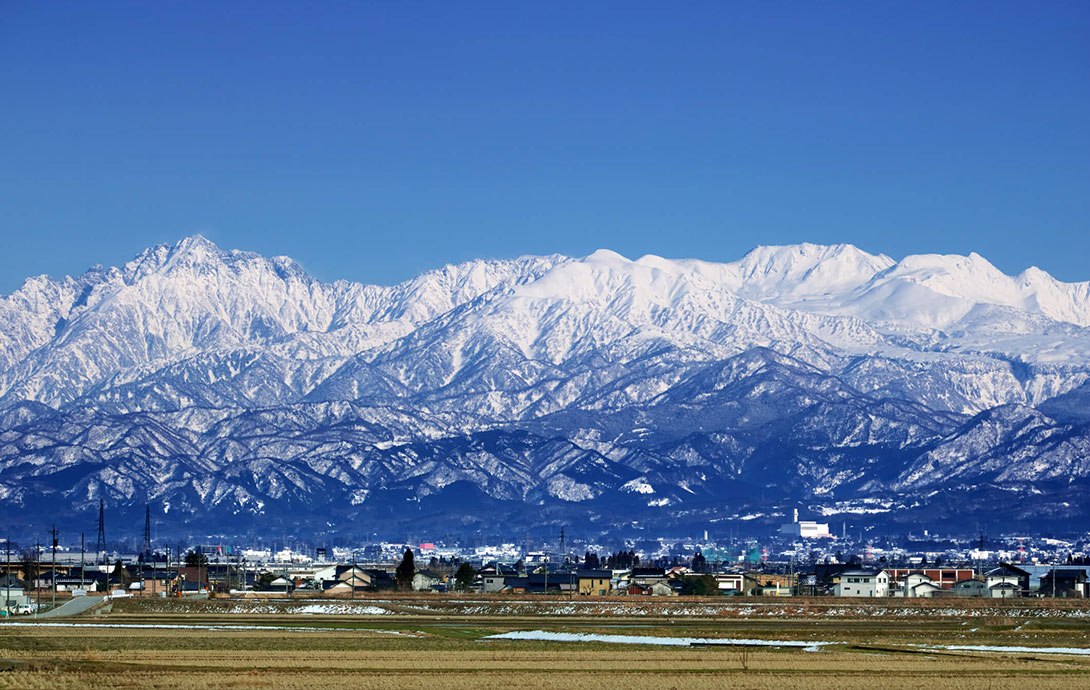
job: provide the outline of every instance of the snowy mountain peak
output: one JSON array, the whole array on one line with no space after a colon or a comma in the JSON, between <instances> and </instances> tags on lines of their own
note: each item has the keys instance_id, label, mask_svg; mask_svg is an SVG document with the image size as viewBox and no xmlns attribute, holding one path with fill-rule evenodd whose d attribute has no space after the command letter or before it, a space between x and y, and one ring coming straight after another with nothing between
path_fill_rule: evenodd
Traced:
<instances>
[{"instance_id":1,"label":"snowy mountain peak","mask_svg":"<svg viewBox=\"0 0 1090 690\"><path fill-rule=\"evenodd\" d=\"M172 253L196 253L208 255L209 254L219 254L221 251L217 245L199 233L184 238L177 242L172 249Z\"/></svg>"},{"instance_id":2,"label":"snowy mountain peak","mask_svg":"<svg viewBox=\"0 0 1090 690\"><path fill-rule=\"evenodd\" d=\"M872 255L848 244L820 245L806 243L786 246L759 246L747 253L741 260L727 265L737 274L737 289L745 295L764 300L770 299L791 302L812 299L834 291L840 293L852 290L863 284L877 273L893 265L892 259L883 255Z\"/></svg>"},{"instance_id":3,"label":"snowy mountain peak","mask_svg":"<svg viewBox=\"0 0 1090 690\"><path fill-rule=\"evenodd\" d=\"M438 380L451 381L463 366L487 366L485 349L467 352L471 338L499 339L525 356L556 364L604 346L623 347L652 342L724 355L780 342L787 352L802 347L816 352L829 347L874 348L885 328L898 333L919 331L925 341L933 329L949 330L974 348L1024 360L1081 361L1090 358L1090 345L1071 337L1049 349L1026 348L1028 334L1050 320L1084 326L1090 323L1090 291L1085 284L1065 284L1034 268L1012 279L980 256L917 255L897 261L846 244L758 246L733 263L675 260L648 254L635 261L603 248L579 260L556 256L470 262L445 267L392 287L317 282L291 259L222 249L198 234L175 243L150 248L119 269L94 269L77 280L34 279L0 303L7 319L0 329L0 393L53 402L65 401L126 372L142 372L212 350L255 347L300 360L350 356L432 340L441 351ZM980 306L1004 307L1025 315L1021 320ZM389 374L404 382L412 378L400 371ZM996 333L1009 333L1019 339L996 339Z\"/></svg>"},{"instance_id":4,"label":"snowy mountain peak","mask_svg":"<svg viewBox=\"0 0 1090 690\"><path fill-rule=\"evenodd\" d=\"M845 244L758 247L730 264L645 255L634 261L606 249L581 258L531 256L448 265L394 286L318 282L290 258L222 250L201 236L148 249L120 268L95 268L75 279L33 278L0 303L0 499L36 514L53 514L53 503L92 506L99 496L137 506L162 498L187 515L286 515L374 509L373 518L397 513L409 494L422 501L457 486L497 499L548 506L601 506L640 520L648 502L622 504L653 486L657 499L722 516L722 496L760 495L770 475L789 501L941 486L946 475L960 482L1090 476L1090 438L1032 410L1054 399L1074 408L1090 379L1090 283L1060 283L1039 268L1008 277L980 256L919 255L895 260Z\"/></svg>"},{"instance_id":5,"label":"snowy mountain peak","mask_svg":"<svg viewBox=\"0 0 1090 690\"><path fill-rule=\"evenodd\" d=\"M771 275L787 277L800 275L816 266L832 264L860 273L871 274L893 265L894 261L885 255L872 255L850 244L823 245L808 243L791 245L764 245L755 247L744 255L736 264L746 277L757 274Z\"/></svg>"}]
</instances>

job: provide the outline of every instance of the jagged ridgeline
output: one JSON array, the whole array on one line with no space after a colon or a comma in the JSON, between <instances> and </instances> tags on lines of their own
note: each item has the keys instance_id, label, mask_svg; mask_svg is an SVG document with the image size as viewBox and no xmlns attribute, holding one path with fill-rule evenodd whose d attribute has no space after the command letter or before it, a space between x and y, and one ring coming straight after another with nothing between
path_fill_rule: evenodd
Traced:
<instances>
[{"instance_id":1,"label":"jagged ridgeline","mask_svg":"<svg viewBox=\"0 0 1090 690\"><path fill-rule=\"evenodd\" d=\"M788 506L892 529L961 521L970 532L982 521L1002 528L1085 525L1090 467L1090 283L1061 283L1038 269L1007 277L981 257L926 255L895 260L847 245L759 247L732 264L644 257L634 262L606 250L581 258L547 256L451 265L392 287L315 280L288 258L220 250L201 236L149 249L120 268L94 268L78 278L34 277L0 302L0 503L8 523L30 525L66 517L93 525L100 496L113 513L139 522L149 502L161 530L272 534L336 531L346 535L520 530L560 522L572 532L690 530L723 523L767 531L768 514Z\"/></svg>"}]
</instances>

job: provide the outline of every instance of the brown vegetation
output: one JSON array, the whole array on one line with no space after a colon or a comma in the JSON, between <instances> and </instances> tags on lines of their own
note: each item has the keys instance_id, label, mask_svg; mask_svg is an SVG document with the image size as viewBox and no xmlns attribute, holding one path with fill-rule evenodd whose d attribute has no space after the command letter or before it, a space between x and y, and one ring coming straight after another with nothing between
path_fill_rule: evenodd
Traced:
<instances>
[{"instance_id":1,"label":"brown vegetation","mask_svg":"<svg viewBox=\"0 0 1090 690\"><path fill-rule=\"evenodd\" d=\"M72 622L132 625L208 625L213 629L0 626L0 688L98 688L123 687L202 688L208 687L355 688L386 690L434 686L449 690L516 687L643 690L744 688L781 690L791 684L819 690L837 688L948 689L1014 685L1037 688L1070 688L1090 683L1090 658L1036 653L966 653L924 649L917 645L955 643L1090 647L1090 618L1011 615L958 616L946 601L929 616L883 616L882 601L856 615L817 616L807 613L752 619L737 616L691 615L684 618L618 614L602 617L531 615L464 614L456 607L423 615L412 611L421 601L450 601L431 597L407 596L367 601L399 612L393 616L293 615L287 606L278 613L231 613L237 601L123 600L111 614ZM775 648L622 646L605 644L486 640L487 635L516 628L656 635L836 641L819 652ZM808 612L816 604L778 601ZM1029 603L1018 608L986 610L1025 612ZM489 601L476 596L462 601Z\"/></svg>"}]
</instances>

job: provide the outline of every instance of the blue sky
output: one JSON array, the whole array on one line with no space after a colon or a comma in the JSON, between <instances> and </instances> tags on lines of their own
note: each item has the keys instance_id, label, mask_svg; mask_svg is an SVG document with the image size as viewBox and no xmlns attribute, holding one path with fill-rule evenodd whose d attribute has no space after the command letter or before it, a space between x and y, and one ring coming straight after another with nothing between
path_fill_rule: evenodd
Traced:
<instances>
[{"instance_id":1,"label":"blue sky","mask_svg":"<svg viewBox=\"0 0 1090 690\"><path fill-rule=\"evenodd\" d=\"M292 256L320 278L391 283L452 261L533 253L585 254L604 246L625 254L731 260L758 244L848 242L898 258L911 252L979 253L1009 273L1037 264L1065 281L1090 278L1090 2L430 3L15 2L0 3L0 293L14 290L28 274L77 274L92 263L119 264L146 246L200 232L222 246Z\"/></svg>"}]
</instances>

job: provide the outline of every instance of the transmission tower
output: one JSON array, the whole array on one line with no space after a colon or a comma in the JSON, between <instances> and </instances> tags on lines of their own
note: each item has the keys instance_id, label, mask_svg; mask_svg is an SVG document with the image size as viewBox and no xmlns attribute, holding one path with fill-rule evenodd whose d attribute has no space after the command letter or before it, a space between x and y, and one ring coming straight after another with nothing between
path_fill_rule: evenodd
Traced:
<instances>
[{"instance_id":1,"label":"transmission tower","mask_svg":"<svg viewBox=\"0 0 1090 690\"><path fill-rule=\"evenodd\" d=\"M96 552L96 562L101 565L104 562L106 545L104 530L104 500L100 498Z\"/></svg>"},{"instance_id":2,"label":"transmission tower","mask_svg":"<svg viewBox=\"0 0 1090 690\"><path fill-rule=\"evenodd\" d=\"M143 541L141 553L141 560L146 561L151 558L152 549L151 548L151 534L150 511L150 505L146 505L145 521L143 533Z\"/></svg>"}]
</instances>

